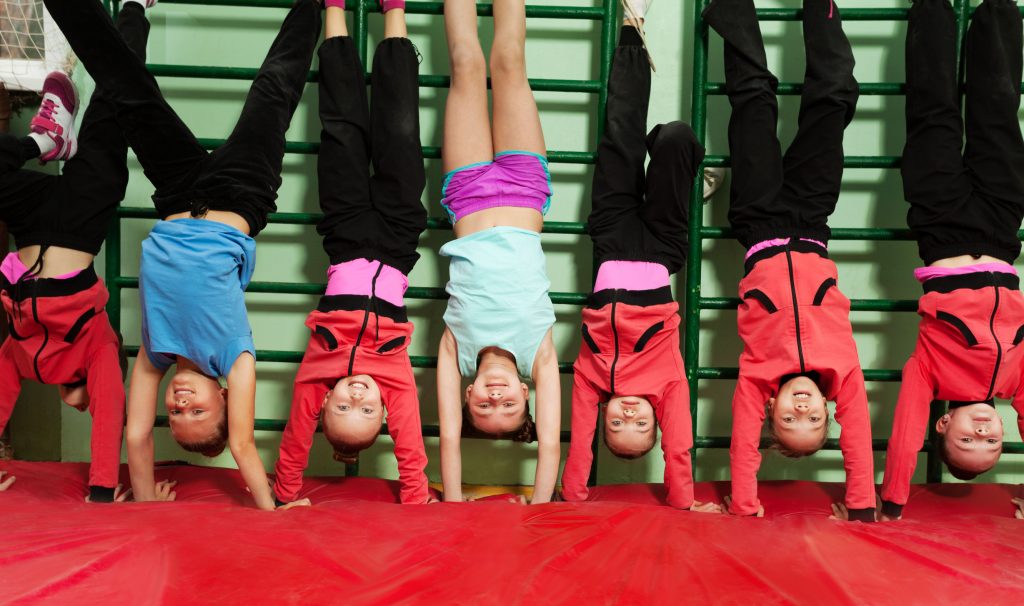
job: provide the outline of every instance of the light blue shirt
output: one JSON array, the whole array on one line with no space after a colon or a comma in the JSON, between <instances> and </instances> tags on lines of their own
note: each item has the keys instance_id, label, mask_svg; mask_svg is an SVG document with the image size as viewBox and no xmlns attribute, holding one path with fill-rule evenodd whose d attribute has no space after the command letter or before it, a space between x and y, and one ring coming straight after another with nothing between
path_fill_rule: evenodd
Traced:
<instances>
[{"instance_id":1,"label":"light blue shirt","mask_svg":"<svg viewBox=\"0 0 1024 606\"><path fill-rule=\"evenodd\" d=\"M226 377L236 359L244 352L256 353L243 295L255 268L255 241L238 229L216 221L196 219L177 219L157 223L142 244L139 287L142 315L142 340L150 360L158 369L165 370L181 355L192 362L204 373L213 377Z\"/></svg>"},{"instance_id":2,"label":"light blue shirt","mask_svg":"<svg viewBox=\"0 0 1024 606\"><path fill-rule=\"evenodd\" d=\"M511 353L515 358L519 374L525 378L532 375L535 356L544 337L555 321L554 311L549 295L550 282L548 278L539 233L505 226L487 229L446 243L440 250L441 255L450 257L450 278L445 290L451 296L443 319L456 340L460 373L464 376L475 376L479 352L487 347L498 347Z\"/></svg>"}]
</instances>

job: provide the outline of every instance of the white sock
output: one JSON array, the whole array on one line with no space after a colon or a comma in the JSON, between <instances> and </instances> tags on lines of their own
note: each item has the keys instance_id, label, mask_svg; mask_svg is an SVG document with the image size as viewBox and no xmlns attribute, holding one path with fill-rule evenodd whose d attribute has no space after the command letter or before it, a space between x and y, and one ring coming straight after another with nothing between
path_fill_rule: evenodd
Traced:
<instances>
[{"instance_id":1,"label":"white sock","mask_svg":"<svg viewBox=\"0 0 1024 606\"><path fill-rule=\"evenodd\" d=\"M624 12L623 17L627 19L631 18L644 19L653 1L654 0L622 0L624 5Z\"/></svg>"},{"instance_id":2,"label":"white sock","mask_svg":"<svg viewBox=\"0 0 1024 606\"><path fill-rule=\"evenodd\" d=\"M36 143L40 150L40 156L44 155L56 149L56 142L49 137L43 134L33 132L28 134L28 137L32 138Z\"/></svg>"}]
</instances>

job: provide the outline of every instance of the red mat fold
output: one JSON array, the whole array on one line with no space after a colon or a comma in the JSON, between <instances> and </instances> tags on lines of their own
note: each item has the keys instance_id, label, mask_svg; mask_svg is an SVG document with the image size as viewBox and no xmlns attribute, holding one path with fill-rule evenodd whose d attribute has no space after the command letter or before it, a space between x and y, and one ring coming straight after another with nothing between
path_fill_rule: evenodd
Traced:
<instances>
[{"instance_id":1,"label":"red mat fold","mask_svg":"<svg viewBox=\"0 0 1024 606\"><path fill-rule=\"evenodd\" d=\"M769 518L758 520L682 512L656 505L663 496L658 485L605 486L593 490L593 503L522 506L496 502L399 506L394 482L364 478L309 480L306 494L317 506L270 513L244 506L243 484L236 471L191 467L158 469L158 479L177 479L178 503L98 505L84 503L86 465L12 462L0 466L19 478L11 490L0 495L0 603L125 604L239 603L318 604L478 603L533 604L823 603L836 604L1024 604L1024 521L1013 519L1010 497L1024 494L1020 487L1001 485L939 485L914 487L906 521L872 525L828 521L828 503L841 495L841 486L806 482L763 482L761 493ZM726 489L725 483L701 483L697 488L698 499L717 499Z\"/></svg>"}]
</instances>

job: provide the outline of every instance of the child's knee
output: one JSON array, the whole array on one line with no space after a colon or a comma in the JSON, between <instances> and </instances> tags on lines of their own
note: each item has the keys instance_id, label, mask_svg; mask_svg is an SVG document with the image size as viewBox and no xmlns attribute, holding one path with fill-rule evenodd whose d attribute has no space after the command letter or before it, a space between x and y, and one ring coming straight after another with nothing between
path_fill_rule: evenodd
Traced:
<instances>
[{"instance_id":1,"label":"child's knee","mask_svg":"<svg viewBox=\"0 0 1024 606\"><path fill-rule=\"evenodd\" d=\"M486 78L486 63L482 49L476 39L465 42L451 42L449 50L450 66L453 75L471 78Z\"/></svg>"},{"instance_id":2,"label":"child's knee","mask_svg":"<svg viewBox=\"0 0 1024 606\"><path fill-rule=\"evenodd\" d=\"M647 147L652 158L656 156L671 156L682 157L685 161L687 166L696 166L703 158L704 150L695 133L689 124L681 121L674 121L669 123L656 126L649 134L647 138Z\"/></svg>"},{"instance_id":3,"label":"child's knee","mask_svg":"<svg viewBox=\"0 0 1024 606\"><path fill-rule=\"evenodd\" d=\"M490 62L490 66L492 77L506 78L515 77L521 75L525 77L526 72L525 55L525 45L517 41L511 41L500 43L495 43L492 47Z\"/></svg>"}]
</instances>

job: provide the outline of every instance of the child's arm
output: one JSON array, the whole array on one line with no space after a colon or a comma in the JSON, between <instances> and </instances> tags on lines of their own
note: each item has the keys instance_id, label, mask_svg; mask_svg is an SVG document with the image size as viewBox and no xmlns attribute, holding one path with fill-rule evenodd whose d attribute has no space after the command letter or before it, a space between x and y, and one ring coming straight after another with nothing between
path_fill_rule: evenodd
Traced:
<instances>
[{"instance_id":1,"label":"child's arm","mask_svg":"<svg viewBox=\"0 0 1024 606\"><path fill-rule=\"evenodd\" d=\"M95 500L107 500L95 488L109 489L109 498L113 500L118 481L122 439L125 422L125 393L116 341L104 346L95 353L87 369L86 385L89 398L89 411L92 417L91 448L91 460L89 482L91 497Z\"/></svg>"},{"instance_id":2,"label":"child's arm","mask_svg":"<svg viewBox=\"0 0 1024 606\"><path fill-rule=\"evenodd\" d=\"M885 521L899 519L902 515L902 510L908 499L911 482L917 464L918 454L926 438L930 404L934 397L934 387L916 358L912 356L903 368L902 380L886 455L884 476L881 493L881 520Z\"/></svg>"},{"instance_id":3,"label":"child's arm","mask_svg":"<svg viewBox=\"0 0 1024 606\"><path fill-rule=\"evenodd\" d=\"M289 418L282 436L279 452L279 458L275 467L275 481L273 489L273 496L284 504L295 501L302 486L303 473L307 466L310 452L322 408L323 397L330 388L325 385L302 383L295 382Z\"/></svg>"},{"instance_id":4,"label":"child's arm","mask_svg":"<svg viewBox=\"0 0 1024 606\"><path fill-rule=\"evenodd\" d=\"M839 442L843 457L846 474L846 487L845 504L849 514L848 519L852 521L874 522L876 503L873 456L869 410L863 375L859 368L847 376L836 396L836 410L835 417L841 428Z\"/></svg>"},{"instance_id":5,"label":"child's arm","mask_svg":"<svg viewBox=\"0 0 1024 606\"><path fill-rule=\"evenodd\" d=\"M461 389L461 379L457 359L457 344L451 332L446 328L442 336L439 347L437 369L438 411L439 411L441 467L444 498L446 502L462 502L461 467L461 430L462 426Z\"/></svg>"},{"instance_id":6,"label":"child's arm","mask_svg":"<svg viewBox=\"0 0 1024 606\"><path fill-rule=\"evenodd\" d=\"M264 510L273 510L275 505L272 493L263 464L256 449L254 432L255 410L255 360L252 354L244 352L237 358L227 376L228 392L228 436L229 447L237 466L253 497L258 508Z\"/></svg>"},{"instance_id":7,"label":"child's arm","mask_svg":"<svg viewBox=\"0 0 1024 606\"><path fill-rule=\"evenodd\" d=\"M531 503L536 504L551 502L557 480L561 448L560 444L561 418L561 392L559 371L555 347L549 330L538 351L534 365L534 377L536 396L536 425L538 440L538 458L535 475L535 485Z\"/></svg>"},{"instance_id":8,"label":"child's arm","mask_svg":"<svg viewBox=\"0 0 1024 606\"><path fill-rule=\"evenodd\" d=\"M154 479L153 429L156 416L155 408L160 383L166 371L156 368L152 363L143 345L139 351L133 368L128 396L126 433L127 455L133 495L136 501L146 501L159 500Z\"/></svg>"},{"instance_id":9,"label":"child's arm","mask_svg":"<svg viewBox=\"0 0 1024 606\"><path fill-rule=\"evenodd\" d=\"M0 346L0 433L1 435L9 420L12 413L21 389L21 380L15 363L9 352L9 343L5 343L5 346ZM15 482L15 476L11 475L4 477L5 472L0 471L0 492L7 490Z\"/></svg>"},{"instance_id":10,"label":"child's arm","mask_svg":"<svg viewBox=\"0 0 1024 606\"><path fill-rule=\"evenodd\" d=\"M656 410L661 431L661 445L665 462L664 480L667 491L667 501L670 506L680 509L689 509L694 506L693 480L690 450L693 444L692 431L692 422L689 404L689 394L685 374L681 374L682 380L677 382L665 391L664 401L660 403Z\"/></svg>"},{"instance_id":11,"label":"child's arm","mask_svg":"<svg viewBox=\"0 0 1024 606\"><path fill-rule=\"evenodd\" d=\"M730 448L731 484L731 501L726 508L730 514L748 516L763 515L763 509L757 496L757 474L761 460L759 449L761 432L765 417L765 407L770 393L760 387L751 379L743 375L741 370L732 402L733 421Z\"/></svg>"},{"instance_id":12,"label":"child's arm","mask_svg":"<svg viewBox=\"0 0 1024 606\"><path fill-rule=\"evenodd\" d=\"M430 494L425 470L427 461L422 433L422 426L417 391L409 360L403 356L407 378L395 399L387 407L387 423L388 431L394 443L394 452L398 465L400 488L400 499L403 504L422 504L430 502Z\"/></svg>"},{"instance_id":13,"label":"child's arm","mask_svg":"<svg viewBox=\"0 0 1024 606\"><path fill-rule=\"evenodd\" d=\"M562 496L567 501L585 501L589 495L587 484L593 462L592 446L599 414L599 406L601 399L601 394L581 372L575 372L572 399L571 439L567 458L562 477Z\"/></svg>"}]
</instances>

